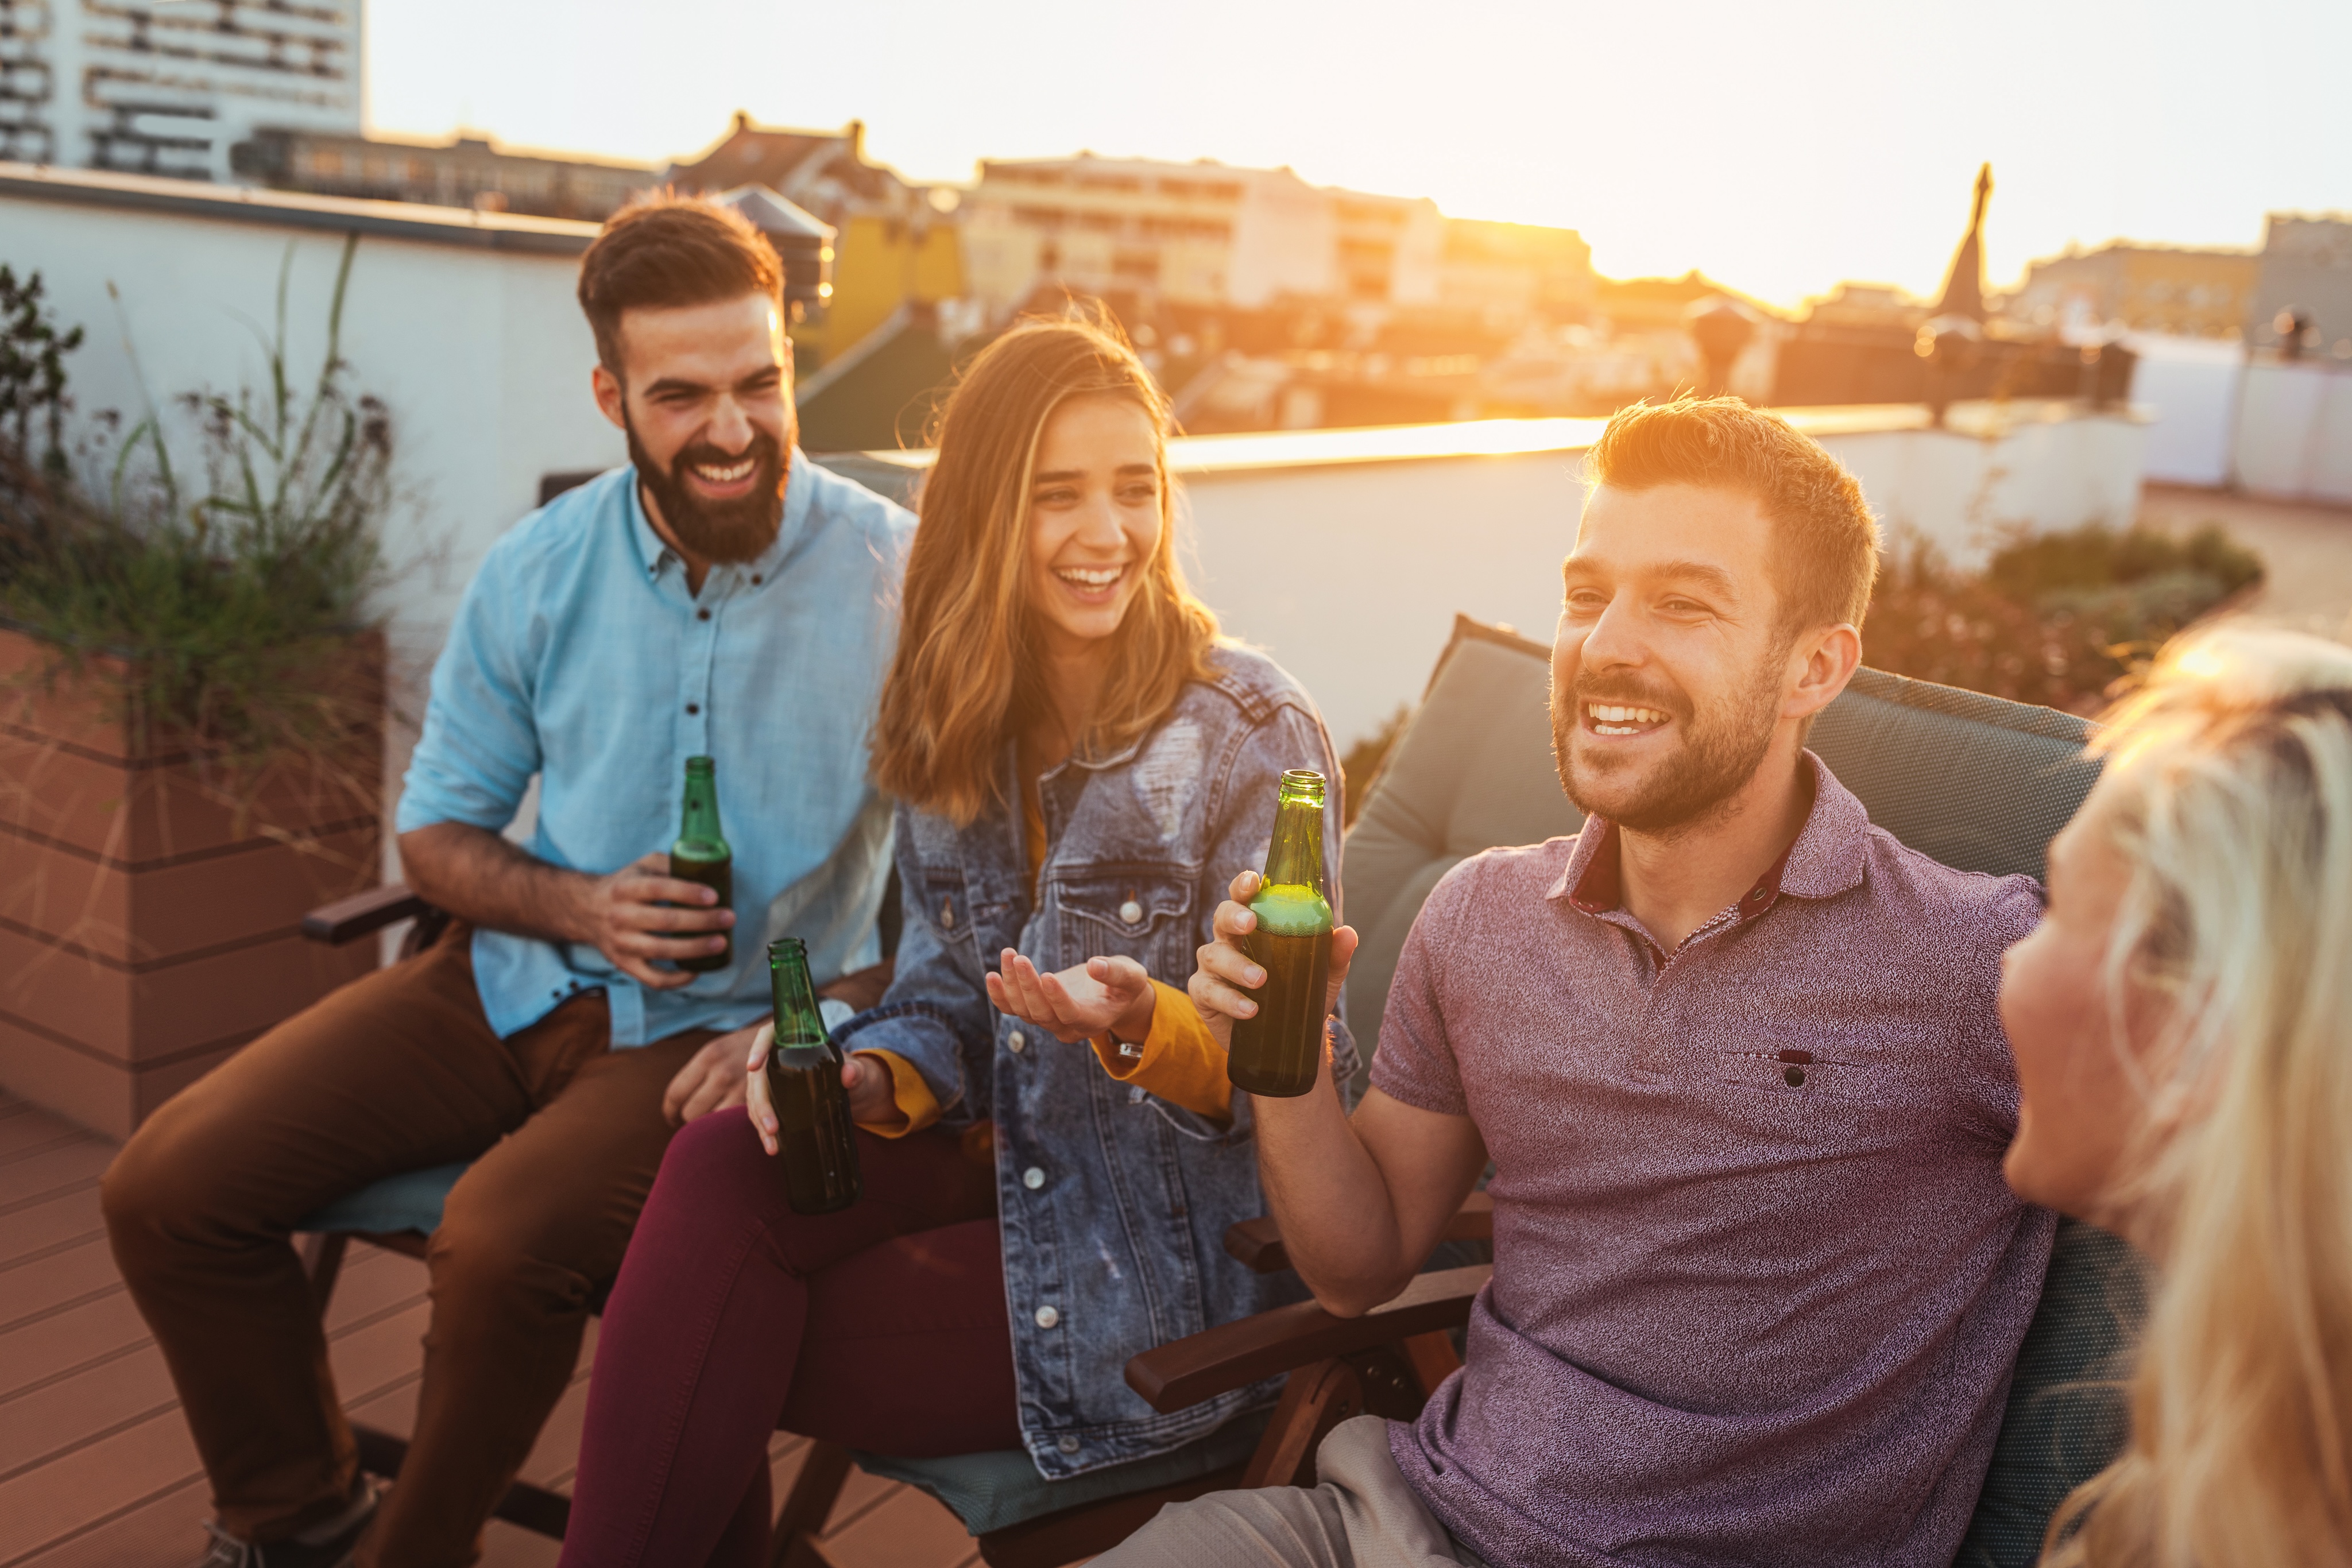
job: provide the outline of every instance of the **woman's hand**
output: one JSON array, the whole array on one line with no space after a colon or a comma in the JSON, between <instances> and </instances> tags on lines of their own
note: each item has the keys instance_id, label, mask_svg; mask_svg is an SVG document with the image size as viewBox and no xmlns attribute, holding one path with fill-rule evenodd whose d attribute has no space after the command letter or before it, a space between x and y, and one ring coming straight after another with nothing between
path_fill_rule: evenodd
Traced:
<instances>
[{"instance_id":1,"label":"woman's hand","mask_svg":"<svg viewBox=\"0 0 2352 1568\"><path fill-rule=\"evenodd\" d=\"M1123 1041L1140 1042L1149 1035L1157 997L1148 974L1138 962L1127 957L1092 957L1085 965L1056 973L1040 973L1030 961L1009 947L1001 953L1001 973L984 977L990 1001L1001 1011L1047 1030L1067 1044L1108 1033Z\"/></svg>"},{"instance_id":2,"label":"woman's hand","mask_svg":"<svg viewBox=\"0 0 2352 1568\"><path fill-rule=\"evenodd\" d=\"M853 1123L871 1128L894 1129L905 1120L896 1103L891 1074L886 1066L863 1053L851 1053L842 1070ZM746 1070L745 1099L748 1113L768 1155L778 1154L778 1124L764 1070L775 1030L772 1020L761 1025L752 1038Z\"/></svg>"},{"instance_id":3,"label":"woman's hand","mask_svg":"<svg viewBox=\"0 0 2352 1568\"><path fill-rule=\"evenodd\" d=\"M1188 983L1188 994L1213 1037L1229 1049L1234 1020L1255 1016L1258 1004L1244 993L1265 984L1266 974L1240 946L1241 940L1255 928L1256 919L1248 904L1259 889L1260 876L1255 872L1237 873L1229 887L1230 898L1220 904L1213 921L1216 940L1198 949L1198 967ZM1359 938L1352 927L1341 925L1332 932L1326 1016L1336 1007Z\"/></svg>"}]
</instances>

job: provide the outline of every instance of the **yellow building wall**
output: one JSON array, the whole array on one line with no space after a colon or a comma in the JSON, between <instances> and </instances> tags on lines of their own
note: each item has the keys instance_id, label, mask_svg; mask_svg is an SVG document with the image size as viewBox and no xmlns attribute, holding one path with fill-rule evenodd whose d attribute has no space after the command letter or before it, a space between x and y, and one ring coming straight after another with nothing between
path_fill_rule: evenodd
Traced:
<instances>
[{"instance_id":1,"label":"yellow building wall","mask_svg":"<svg viewBox=\"0 0 2352 1568\"><path fill-rule=\"evenodd\" d=\"M909 300L929 304L963 296L965 277L958 226L949 222L932 223L917 235L902 220L880 214L851 214L836 236L832 296L823 328L812 332L810 340L828 361L846 351Z\"/></svg>"}]
</instances>

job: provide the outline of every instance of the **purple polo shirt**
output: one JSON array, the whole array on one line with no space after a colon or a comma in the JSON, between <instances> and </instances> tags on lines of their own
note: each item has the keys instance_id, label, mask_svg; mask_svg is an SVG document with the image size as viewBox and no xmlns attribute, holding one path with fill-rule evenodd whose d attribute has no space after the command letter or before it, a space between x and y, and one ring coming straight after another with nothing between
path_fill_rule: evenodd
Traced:
<instances>
[{"instance_id":1,"label":"purple polo shirt","mask_svg":"<svg viewBox=\"0 0 2352 1568\"><path fill-rule=\"evenodd\" d=\"M1391 1452L1411 1486L1454 1532L1494 1564L1949 1564L1966 1529L1998 1432L2014 1357L2038 1300L2056 1219L2011 1195L2000 1166L2015 1125L2018 1087L1995 1007L2000 954L2039 918L2033 882L1956 872L1900 845L1809 752L1819 785L1813 810L1780 866L1668 956L1619 904L1616 831L1598 821L1578 837L1485 852L1453 869L1430 894L1404 946L1381 1030L1373 1084L1406 1104L1473 1118L1494 1160L1495 1272L1470 1317L1466 1362L1412 1424L1391 1427Z\"/></svg>"}]
</instances>

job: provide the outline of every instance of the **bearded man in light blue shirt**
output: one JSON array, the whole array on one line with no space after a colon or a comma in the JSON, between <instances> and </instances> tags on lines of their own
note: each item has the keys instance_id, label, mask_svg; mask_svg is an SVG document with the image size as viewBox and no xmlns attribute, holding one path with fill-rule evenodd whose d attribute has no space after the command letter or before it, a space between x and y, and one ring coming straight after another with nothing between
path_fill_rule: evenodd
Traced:
<instances>
[{"instance_id":1,"label":"bearded man in light blue shirt","mask_svg":"<svg viewBox=\"0 0 2352 1568\"><path fill-rule=\"evenodd\" d=\"M846 1002L878 998L877 918L891 861L889 807L867 781L867 731L889 657L909 515L799 454L776 255L740 215L708 203L664 196L616 216L583 259L580 298L598 340L597 402L627 436L631 463L558 498L499 538L469 587L440 659L396 819L407 880L453 922L431 950L346 988L269 1032L162 1108L129 1144L106 1179L106 1213L117 1260L168 1362L215 1492L211 1568L463 1564L572 1374L589 1310L614 1272L675 1126L742 1098L749 1030L769 1009L765 943L787 933L806 938L814 976ZM395 1488L381 1499L362 1476L330 1375L317 1308L287 1235L303 1214L382 1176L468 1160L431 1242L432 1317L412 1443ZM668 873L665 847L677 832L685 758L710 756L733 860L733 906ZM520 844L507 838L536 779L536 815ZM732 959L709 973L677 967L729 947Z\"/></svg>"}]
</instances>

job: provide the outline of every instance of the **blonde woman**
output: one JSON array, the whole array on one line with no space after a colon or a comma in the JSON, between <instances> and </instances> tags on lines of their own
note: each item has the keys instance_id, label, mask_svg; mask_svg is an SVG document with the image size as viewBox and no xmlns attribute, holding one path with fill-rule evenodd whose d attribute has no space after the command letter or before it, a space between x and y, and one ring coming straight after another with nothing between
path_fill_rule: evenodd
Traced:
<instances>
[{"instance_id":1,"label":"blonde woman","mask_svg":"<svg viewBox=\"0 0 2352 1568\"><path fill-rule=\"evenodd\" d=\"M1231 876L1262 863L1284 769L1337 771L1321 722L1303 693L1268 660L1217 641L1213 615L1186 591L1175 559L1163 397L1126 344L1090 324L1061 320L1021 326L978 355L946 408L906 575L902 627L874 733L874 775L896 798L905 931L884 1005L841 1026L865 1196L845 1211L811 1218L788 1208L754 1043L750 1120L714 1115L688 1125L672 1144L604 1319L564 1563L766 1563L769 1436L778 1427L909 1458L1023 1447L1049 1479L1160 1454L1205 1435L1247 1405L1243 1394L1173 1417L1156 1415L1123 1385L1122 1364L1143 1348L1275 1304L1283 1290L1223 1255L1223 1229L1261 1211L1248 1109L1181 988ZM1339 845L1336 788L1326 842Z\"/></svg>"},{"instance_id":2,"label":"blonde woman","mask_svg":"<svg viewBox=\"0 0 2352 1568\"><path fill-rule=\"evenodd\" d=\"M2048 917L2009 954L2001 1005L2018 1062L2023 1105L2006 1174L2020 1195L2120 1231L2158 1262L2158 1278L2132 1393L2132 1437L2124 1456L2062 1509L2044 1563L2094 1568L2224 1568L2352 1563L2352 650L2309 636L2239 627L2206 632L2168 649L2147 685L2110 715L2104 778L2051 852Z\"/></svg>"}]
</instances>

